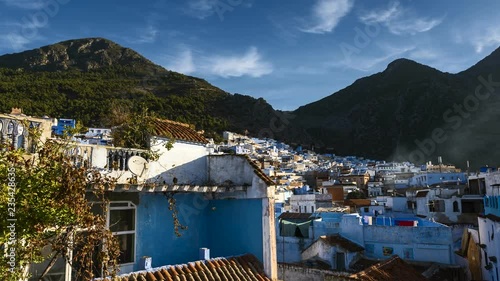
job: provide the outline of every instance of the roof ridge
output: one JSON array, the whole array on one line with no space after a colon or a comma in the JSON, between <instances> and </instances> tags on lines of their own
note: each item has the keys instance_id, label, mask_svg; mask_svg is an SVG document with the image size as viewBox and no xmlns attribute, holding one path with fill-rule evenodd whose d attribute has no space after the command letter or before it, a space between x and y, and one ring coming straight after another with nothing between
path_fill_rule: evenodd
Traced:
<instances>
[{"instance_id":1,"label":"roof ridge","mask_svg":"<svg viewBox=\"0 0 500 281\"><path fill-rule=\"evenodd\" d=\"M253 254L247 253L239 256L223 257L216 257L206 260L198 260L179 264L165 265L158 267L121 274L117 276L120 280L135 280L139 276L144 278L147 274L151 275L160 274L162 270L167 271L168 274L178 276L181 278L187 274L208 274L207 280L220 280L219 274L225 275L229 273L228 277L232 276L231 271L235 272L231 266L233 264L229 261L236 259L240 261L244 261L244 263L238 265L249 269L241 273L244 274L263 277L261 280L269 280L261 270L262 265L260 264L256 265L255 262L260 262ZM110 277L96 278L95 280L111 280ZM203 264L200 270L197 268L197 264Z\"/></svg>"},{"instance_id":2,"label":"roof ridge","mask_svg":"<svg viewBox=\"0 0 500 281\"><path fill-rule=\"evenodd\" d=\"M192 128L193 124L185 123L177 121L175 121L168 119L154 118L159 121L166 122L179 125L187 127Z\"/></svg>"}]
</instances>

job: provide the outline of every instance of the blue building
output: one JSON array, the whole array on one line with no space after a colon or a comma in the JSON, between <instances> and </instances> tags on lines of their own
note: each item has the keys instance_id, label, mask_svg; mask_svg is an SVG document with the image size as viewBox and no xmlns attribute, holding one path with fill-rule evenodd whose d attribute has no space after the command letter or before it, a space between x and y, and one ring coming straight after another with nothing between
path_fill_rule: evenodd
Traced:
<instances>
[{"instance_id":1,"label":"blue building","mask_svg":"<svg viewBox=\"0 0 500 281\"><path fill-rule=\"evenodd\" d=\"M262 265L266 276L273 280L277 279L274 197L275 184L247 155L225 155L213 154L214 148L211 144L188 125L166 120L157 120L155 124L155 135L151 140L151 148L159 153L159 158L153 161L140 157L145 151L134 149L94 145L82 145L72 151L91 167L116 180L116 186L108 192L109 204L106 216L108 226L118 240L121 252L119 259L120 275L144 269L147 261L148 266L157 268L168 265L184 264L199 260L200 249L208 248L212 257L231 257L249 255L256 258ZM171 150L164 146L171 138L176 139ZM101 206L99 202L92 202L97 209Z\"/></svg>"},{"instance_id":2,"label":"blue building","mask_svg":"<svg viewBox=\"0 0 500 281\"><path fill-rule=\"evenodd\" d=\"M58 119L57 124L57 126L52 126L52 133L57 136L62 136L68 128L75 128L76 126L76 120L74 119Z\"/></svg>"},{"instance_id":3,"label":"blue building","mask_svg":"<svg viewBox=\"0 0 500 281\"><path fill-rule=\"evenodd\" d=\"M417 174L410 178L408 182L409 186L417 186L423 187L435 185L444 184L456 183L457 185L461 184L465 184L467 182L467 178L466 173L448 172L429 172L425 173Z\"/></svg>"}]
</instances>

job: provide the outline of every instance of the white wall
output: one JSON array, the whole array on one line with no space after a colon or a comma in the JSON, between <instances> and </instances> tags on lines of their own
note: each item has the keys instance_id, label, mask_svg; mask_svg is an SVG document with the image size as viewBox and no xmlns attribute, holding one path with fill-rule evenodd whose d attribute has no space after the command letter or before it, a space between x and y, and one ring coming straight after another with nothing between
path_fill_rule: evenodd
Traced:
<instances>
[{"instance_id":1,"label":"white wall","mask_svg":"<svg viewBox=\"0 0 500 281\"><path fill-rule=\"evenodd\" d=\"M454 255L452 245L452 233L450 228L446 227L417 227L395 226L370 226L366 225L363 229L365 250L365 254L370 257L377 258L386 258L396 254L405 260L404 249L410 249L413 253L413 260L418 261L429 261L450 264L454 264ZM393 253L386 255L383 254L383 247L388 247L393 248ZM370 247L373 247L373 252L370 252Z\"/></svg>"},{"instance_id":2,"label":"white wall","mask_svg":"<svg viewBox=\"0 0 500 281\"><path fill-rule=\"evenodd\" d=\"M149 168L149 179L158 182L164 182L167 184L173 184L173 177L177 178L177 184L204 185L207 181L207 156L209 153L209 148L202 144L195 144L178 141L173 143L173 149L167 150L164 146L168 139L158 138L151 149L161 154L158 160L150 163Z\"/></svg>"},{"instance_id":3,"label":"white wall","mask_svg":"<svg viewBox=\"0 0 500 281\"><path fill-rule=\"evenodd\" d=\"M479 240L481 244L485 244L487 247L481 249L481 264L483 279L486 280L496 280L496 267L500 272L500 255L500 223L484 217L479 217L478 220ZM489 259L490 256L494 256L498 259L497 263L491 262ZM488 271L485 267L490 261L493 266L494 267ZM488 260L485 260L485 252L487 256L488 256Z\"/></svg>"},{"instance_id":4,"label":"white wall","mask_svg":"<svg viewBox=\"0 0 500 281\"><path fill-rule=\"evenodd\" d=\"M290 198L290 203L292 212L301 213L311 213L316 210L321 207L331 207L332 203L332 199L331 194L305 194L303 195L292 195ZM304 209L305 206L305 211Z\"/></svg>"},{"instance_id":5,"label":"white wall","mask_svg":"<svg viewBox=\"0 0 500 281\"><path fill-rule=\"evenodd\" d=\"M361 223L361 217L357 214L352 214L348 215L344 215L342 218L341 227L341 235L354 242L360 244L358 245L363 245L364 243L363 225Z\"/></svg>"},{"instance_id":6,"label":"white wall","mask_svg":"<svg viewBox=\"0 0 500 281\"><path fill-rule=\"evenodd\" d=\"M208 184L214 184L222 186L242 186L246 187L245 193L237 194L237 198L274 198L274 187L268 187L266 183L255 173L255 169L244 156L232 155L212 155L208 156ZM220 199L226 195L223 194L219 194L216 196ZM235 197L234 193L229 196Z\"/></svg>"}]
</instances>

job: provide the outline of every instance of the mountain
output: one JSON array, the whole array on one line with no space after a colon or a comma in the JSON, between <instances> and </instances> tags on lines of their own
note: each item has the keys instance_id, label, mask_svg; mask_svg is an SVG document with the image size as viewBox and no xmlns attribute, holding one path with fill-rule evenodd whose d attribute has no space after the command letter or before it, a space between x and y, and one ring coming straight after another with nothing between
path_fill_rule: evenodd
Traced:
<instances>
[{"instance_id":1,"label":"mountain","mask_svg":"<svg viewBox=\"0 0 500 281\"><path fill-rule=\"evenodd\" d=\"M421 163L443 156L444 160L464 167L468 159L474 168L484 164L495 165L500 163L500 152L494 149L500 141L500 135L497 131L500 114L500 48L468 69L456 74L446 73L408 59L398 59L390 63L384 71L357 80L351 85L318 101L303 106L292 112L275 111L263 98L256 99L246 95L228 93L202 79L167 70L155 64L134 51L102 38L87 38L67 41L19 53L0 56L0 111L9 112L12 107L22 107L25 113L36 116L73 117L90 126L108 126L113 115L124 110L138 110L142 104L162 117L195 125L197 130L204 130L207 137L218 137L222 131L229 130L261 137L272 137L292 144L310 147L322 152L333 152L340 155L355 155L378 159L408 160Z\"/></svg>"},{"instance_id":2,"label":"mountain","mask_svg":"<svg viewBox=\"0 0 500 281\"><path fill-rule=\"evenodd\" d=\"M11 107L22 107L25 113L36 116L70 117L80 120L87 126L108 126L113 112L131 111L138 110L141 104L162 117L178 121L194 124L198 130L204 130L207 137L218 137L223 130L248 131L256 135L262 127L268 126L268 120L276 113L266 101L239 94L230 94L210 84L205 80L170 71L153 63L134 51L102 38L87 38L67 41L19 53L0 56L0 111L9 112Z\"/></svg>"},{"instance_id":3,"label":"mountain","mask_svg":"<svg viewBox=\"0 0 500 281\"><path fill-rule=\"evenodd\" d=\"M390 63L384 71L358 80L351 85L323 99L301 107L293 112L298 126L308 134L290 136L303 144L313 139L316 148L337 152L342 155L357 155L381 159L410 160L414 162L436 161L438 155L447 161L465 167L468 159L474 167L486 164L500 164L500 152L494 149L495 145L500 142L500 135L497 131L500 114L499 83L489 87L484 86L483 82L488 80L500 82L500 47L490 55L465 71L455 74L446 73L407 59L399 59ZM476 97L476 88L483 84L478 97Z\"/></svg>"},{"instance_id":4,"label":"mountain","mask_svg":"<svg viewBox=\"0 0 500 281\"><path fill-rule=\"evenodd\" d=\"M112 41L101 38L90 38L86 39L72 40L62 42L32 50L14 54L0 56L0 65L7 68L22 69L34 71L62 71L74 69L86 71L116 65L130 67L149 68L161 71L161 68L131 49L122 47Z\"/></svg>"}]
</instances>

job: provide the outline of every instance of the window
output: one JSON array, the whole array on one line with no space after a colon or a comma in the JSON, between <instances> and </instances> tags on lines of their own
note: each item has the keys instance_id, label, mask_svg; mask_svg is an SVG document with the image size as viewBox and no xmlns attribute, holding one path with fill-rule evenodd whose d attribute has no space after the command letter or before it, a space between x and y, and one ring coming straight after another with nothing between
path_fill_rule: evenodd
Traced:
<instances>
[{"instance_id":1,"label":"window","mask_svg":"<svg viewBox=\"0 0 500 281\"><path fill-rule=\"evenodd\" d=\"M314 213L315 207L313 206L311 206L311 213Z\"/></svg>"},{"instance_id":2,"label":"window","mask_svg":"<svg viewBox=\"0 0 500 281\"><path fill-rule=\"evenodd\" d=\"M445 212L445 204L443 200L431 200L429 201L428 202L429 208L429 212Z\"/></svg>"},{"instance_id":3,"label":"window","mask_svg":"<svg viewBox=\"0 0 500 281\"><path fill-rule=\"evenodd\" d=\"M459 208L458 203L459 202L455 201L453 203L453 212L460 212Z\"/></svg>"},{"instance_id":4,"label":"window","mask_svg":"<svg viewBox=\"0 0 500 281\"><path fill-rule=\"evenodd\" d=\"M120 264L133 263L135 259L135 235L136 213L136 206L130 202L111 202L109 207L108 224L109 229L113 232L113 234L118 240L120 248L120 255L118 259Z\"/></svg>"}]
</instances>

